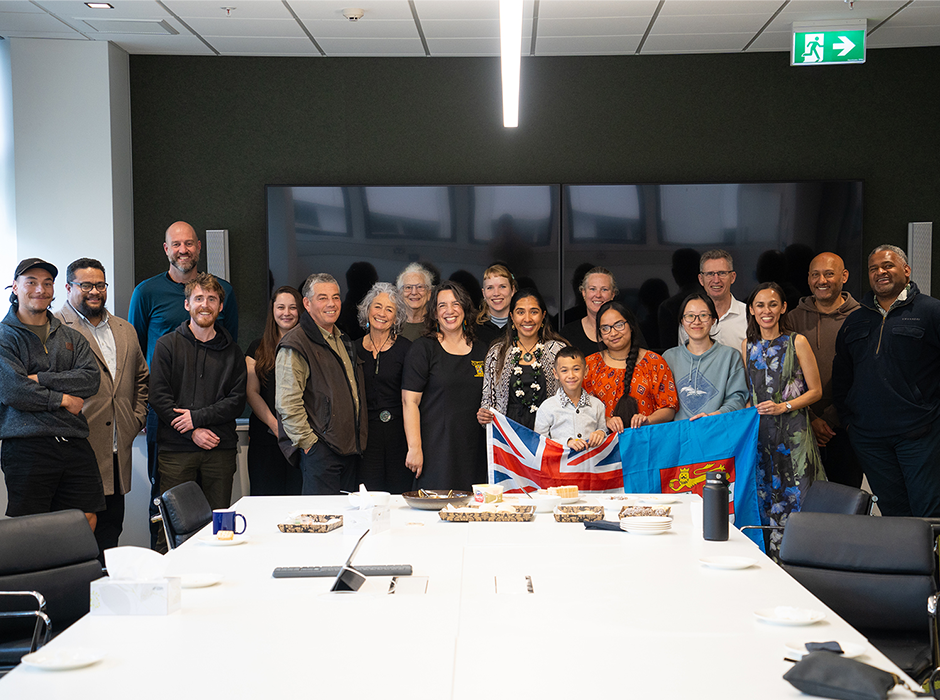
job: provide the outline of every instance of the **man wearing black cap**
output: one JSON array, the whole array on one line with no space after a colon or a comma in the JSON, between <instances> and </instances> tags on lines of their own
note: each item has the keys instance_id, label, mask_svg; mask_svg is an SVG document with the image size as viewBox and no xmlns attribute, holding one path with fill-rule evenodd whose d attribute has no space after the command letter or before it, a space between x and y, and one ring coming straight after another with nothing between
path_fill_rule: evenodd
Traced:
<instances>
[{"instance_id":1,"label":"man wearing black cap","mask_svg":"<svg viewBox=\"0 0 940 700\"><path fill-rule=\"evenodd\" d=\"M38 258L28 258L17 265L12 286L10 310L0 324L0 460L8 493L7 516L17 516L75 508L82 510L94 530L97 513L105 507L104 493L95 455L87 440L89 429L82 411L84 400L94 395L99 388L100 374L88 343L81 334L65 326L48 311L54 295L55 266Z\"/></svg>"}]
</instances>

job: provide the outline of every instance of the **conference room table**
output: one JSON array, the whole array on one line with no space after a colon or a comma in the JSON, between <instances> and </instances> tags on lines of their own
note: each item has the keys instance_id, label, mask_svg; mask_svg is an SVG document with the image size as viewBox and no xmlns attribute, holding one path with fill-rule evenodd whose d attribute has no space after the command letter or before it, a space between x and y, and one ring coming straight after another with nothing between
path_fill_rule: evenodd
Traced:
<instances>
[{"instance_id":1,"label":"conference room table","mask_svg":"<svg viewBox=\"0 0 940 700\"><path fill-rule=\"evenodd\" d=\"M787 643L834 640L866 646L863 661L897 673L897 669L859 634L760 552L756 545L732 527L728 542L706 542L692 520L690 504L700 497L686 494L673 508L673 529L656 537L586 529L582 523L558 523L550 512L537 514L532 522L444 522L436 512L411 509L400 496L392 496L389 529L366 535L353 564L412 564L416 590L389 593L390 577L370 577L357 593L331 593L332 578L272 578L275 566L342 565L358 538L342 528L323 534L284 534L276 527L290 512L349 513L346 497L245 497L233 507L247 517L247 541L239 546L211 547L200 540L212 526L167 555L167 574L216 573L224 578L215 586L182 590L182 610L165 616L86 616L52 641L48 648L89 647L102 651L105 657L93 666L61 672L19 666L0 682L0 698L270 698L295 696L377 698L568 698L583 697L768 699L804 697L781 677L793 665L785 660ZM777 605L824 611L825 619L810 626L782 626L759 620L754 613ZM741 571L708 568L699 559L718 556L751 556L757 563Z\"/></svg>"}]
</instances>

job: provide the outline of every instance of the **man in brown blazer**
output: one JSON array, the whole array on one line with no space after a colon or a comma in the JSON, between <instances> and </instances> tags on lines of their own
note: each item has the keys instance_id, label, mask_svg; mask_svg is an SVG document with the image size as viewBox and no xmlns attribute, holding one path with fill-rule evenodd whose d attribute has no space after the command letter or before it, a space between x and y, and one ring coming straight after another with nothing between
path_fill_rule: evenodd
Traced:
<instances>
[{"instance_id":1,"label":"man in brown blazer","mask_svg":"<svg viewBox=\"0 0 940 700\"><path fill-rule=\"evenodd\" d=\"M132 443L146 421L149 378L148 368L134 328L128 322L109 313L106 308L107 286L104 267L98 260L81 258L68 265L66 280L67 301L56 314L61 322L79 332L87 339L99 367L101 378L99 392L85 401L83 411L89 426L89 440L97 460L105 493L106 511L99 512L95 534L101 552L117 545L123 526L125 509L124 496L131 488Z\"/></svg>"}]
</instances>

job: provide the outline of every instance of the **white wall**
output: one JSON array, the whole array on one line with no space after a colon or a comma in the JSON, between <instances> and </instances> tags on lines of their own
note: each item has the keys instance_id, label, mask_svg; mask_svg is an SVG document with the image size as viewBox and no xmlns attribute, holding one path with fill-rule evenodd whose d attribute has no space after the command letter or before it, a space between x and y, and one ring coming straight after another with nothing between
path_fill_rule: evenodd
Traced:
<instances>
[{"instance_id":1,"label":"white wall","mask_svg":"<svg viewBox=\"0 0 940 700\"><path fill-rule=\"evenodd\" d=\"M38 255L59 267L54 310L65 301L65 268L78 257L97 257L105 266L110 284L108 308L125 317L134 282L133 228L129 70L128 54L104 42L13 38L0 43L0 204L6 204L4 197L15 197L0 213L0 289L8 284L18 259ZM6 509L6 487L0 482L0 514ZM0 315L7 312L6 292L0 295ZM149 493L149 485L137 479L132 487ZM12 113L12 133L4 117ZM3 60L9 51L9 70Z\"/></svg>"},{"instance_id":2,"label":"white wall","mask_svg":"<svg viewBox=\"0 0 940 700\"><path fill-rule=\"evenodd\" d=\"M128 54L105 42L12 38L11 47L16 203L16 231L19 257L39 256L60 267L55 308L64 301L65 266L81 256L97 258L105 265L111 285L108 308L124 317L134 282L132 185L129 77ZM12 275L0 270L0 278Z\"/></svg>"}]
</instances>

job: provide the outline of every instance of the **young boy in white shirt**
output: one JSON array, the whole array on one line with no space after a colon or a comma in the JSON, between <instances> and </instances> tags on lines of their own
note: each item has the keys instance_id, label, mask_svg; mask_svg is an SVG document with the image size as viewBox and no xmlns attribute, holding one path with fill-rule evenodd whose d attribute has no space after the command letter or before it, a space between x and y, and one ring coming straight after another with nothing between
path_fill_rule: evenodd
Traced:
<instances>
[{"instance_id":1,"label":"young boy in white shirt","mask_svg":"<svg viewBox=\"0 0 940 700\"><path fill-rule=\"evenodd\" d=\"M586 368L583 352L570 345L557 353L553 370L560 386L555 395L546 399L536 413L535 431L548 438L566 445L575 452L601 445L606 437L604 403L581 388Z\"/></svg>"}]
</instances>

